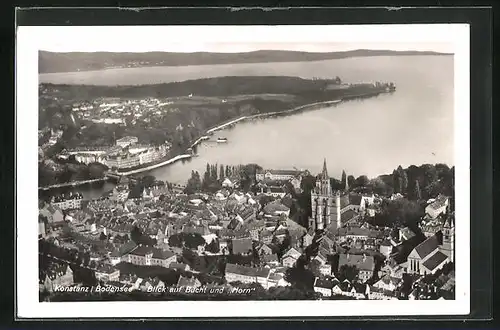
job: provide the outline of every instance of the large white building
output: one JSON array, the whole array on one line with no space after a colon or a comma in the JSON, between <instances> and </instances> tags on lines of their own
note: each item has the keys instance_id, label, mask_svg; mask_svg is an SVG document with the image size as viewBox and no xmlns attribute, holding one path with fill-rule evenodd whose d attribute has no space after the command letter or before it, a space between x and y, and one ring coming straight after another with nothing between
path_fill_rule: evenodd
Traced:
<instances>
[{"instance_id":1,"label":"large white building","mask_svg":"<svg viewBox=\"0 0 500 330\"><path fill-rule=\"evenodd\" d=\"M344 254L340 254L339 257L338 269L340 270L342 266L346 265L347 266L354 266L359 270L358 276L359 280L363 283L367 281L372 278L375 267L375 261L373 256L362 255Z\"/></svg>"},{"instance_id":2,"label":"large white building","mask_svg":"<svg viewBox=\"0 0 500 330\"><path fill-rule=\"evenodd\" d=\"M116 145L120 146L124 148L130 145L136 144L138 142L138 138L136 137L130 136L126 136L116 141Z\"/></svg>"},{"instance_id":3,"label":"large white building","mask_svg":"<svg viewBox=\"0 0 500 330\"><path fill-rule=\"evenodd\" d=\"M123 150L120 152L111 154L106 157L103 161L108 167L112 168L114 167L118 169L129 168L137 166L144 165L157 161L163 158L167 155L168 149L169 148L165 145L154 147L146 147L130 151L131 150Z\"/></svg>"},{"instance_id":4,"label":"large white building","mask_svg":"<svg viewBox=\"0 0 500 330\"><path fill-rule=\"evenodd\" d=\"M225 278L228 283L234 282L238 281L244 283L257 283L261 284L265 289L268 284L268 280L270 273L270 268L256 268L227 263L225 270Z\"/></svg>"},{"instance_id":5,"label":"large white building","mask_svg":"<svg viewBox=\"0 0 500 330\"><path fill-rule=\"evenodd\" d=\"M256 176L256 180L260 182L265 180L278 181L287 181L301 176L305 173L304 172L296 170L263 170L265 171L260 170L262 171L257 171Z\"/></svg>"},{"instance_id":6,"label":"large white building","mask_svg":"<svg viewBox=\"0 0 500 330\"><path fill-rule=\"evenodd\" d=\"M130 168L135 167L140 165L140 161L138 156L136 155L131 155L130 153L126 152L121 152L121 153L110 155L105 159L105 165L106 165L110 168L115 168L119 169L126 168Z\"/></svg>"},{"instance_id":7,"label":"large white building","mask_svg":"<svg viewBox=\"0 0 500 330\"><path fill-rule=\"evenodd\" d=\"M449 203L449 201L448 197L441 195L439 195L432 203L427 206L425 210L426 216L428 218L434 219L438 217L439 215L446 214Z\"/></svg>"},{"instance_id":8,"label":"large white building","mask_svg":"<svg viewBox=\"0 0 500 330\"><path fill-rule=\"evenodd\" d=\"M76 209L80 209L82 207L82 203L83 197L80 193L71 193L67 196L57 196L52 198L50 204L57 207L62 210Z\"/></svg>"}]
</instances>

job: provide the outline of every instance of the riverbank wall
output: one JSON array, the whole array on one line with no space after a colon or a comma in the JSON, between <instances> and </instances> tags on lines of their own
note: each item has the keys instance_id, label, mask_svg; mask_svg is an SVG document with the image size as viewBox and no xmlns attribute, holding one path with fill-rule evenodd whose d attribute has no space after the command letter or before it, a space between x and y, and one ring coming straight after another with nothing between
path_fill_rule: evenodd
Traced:
<instances>
[{"instance_id":1,"label":"riverbank wall","mask_svg":"<svg viewBox=\"0 0 500 330\"><path fill-rule=\"evenodd\" d=\"M113 174L124 176L135 174L155 169L159 167L160 167L171 164L180 160L185 159L191 158L193 156L190 154L182 154L180 155L179 155L161 162L141 168L128 171L124 172L113 172Z\"/></svg>"},{"instance_id":2,"label":"riverbank wall","mask_svg":"<svg viewBox=\"0 0 500 330\"><path fill-rule=\"evenodd\" d=\"M38 187L39 190L47 191L53 189L68 187L74 187L89 184L108 181L109 179L108 177L104 177L102 178L87 180L70 182L58 184L42 187Z\"/></svg>"}]
</instances>

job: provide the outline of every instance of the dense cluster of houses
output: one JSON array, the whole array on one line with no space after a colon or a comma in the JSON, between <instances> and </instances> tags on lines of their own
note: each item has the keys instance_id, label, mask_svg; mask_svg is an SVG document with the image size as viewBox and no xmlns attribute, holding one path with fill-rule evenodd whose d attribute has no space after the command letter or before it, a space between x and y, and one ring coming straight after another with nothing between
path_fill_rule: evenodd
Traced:
<instances>
[{"instance_id":1,"label":"dense cluster of houses","mask_svg":"<svg viewBox=\"0 0 500 330\"><path fill-rule=\"evenodd\" d=\"M259 283L264 289L291 285L286 279L287 269L297 267L299 260L305 260L305 265L315 276L314 291L325 297L342 295L354 299L397 299L405 274L419 278L435 274L454 261L454 216L449 209L449 199L442 195L430 201L421 224L422 235L407 228L378 228L365 221L370 215L368 209L375 210L380 200L377 196L349 193L347 206L355 216L339 227L333 221L321 231L303 227L290 218L290 210L295 200L286 192L269 200L269 193L244 193L228 184L214 194L203 193L188 195L172 190L163 182L154 182L135 195L131 196L128 181L119 183L110 193L98 199L89 201L85 208L62 208L53 203L40 207L39 238L56 240L61 244L65 239L61 228L68 226L73 234L71 243L78 250L92 251L91 257L97 264L96 277L103 282L122 282L141 290L137 279L123 279L116 267L119 263L128 263L143 267L154 266L192 272L192 267L182 258L182 249L169 244L174 236L194 235L202 238L197 247L188 247L198 255L222 256L227 255L256 256L258 261L251 264L226 263L223 274L226 283ZM267 179L285 179L290 182L300 177L299 173L266 171L258 175L261 184ZM132 241L131 233L137 229L146 237L156 241L154 245L138 245ZM194 277L178 279L187 285L199 286ZM48 279L55 282L64 272L51 273ZM355 269L354 278L345 278L345 269ZM450 277L445 284L452 290L454 277ZM142 283L159 282L154 279L141 279ZM92 244L105 239L108 244ZM423 299L421 294L415 299Z\"/></svg>"},{"instance_id":2,"label":"dense cluster of houses","mask_svg":"<svg viewBox=\"0 0 500 330\"><path fill-rule=\"evenodd\" d=\"M161 115L166 110L168 110L168 106L172 104L170 101L153 98L147 98L145 99L130 99L125 101L118 99L97 99L90 102L82 102L73 104L72 112L76 115L84 119L98 123L126 125L130 124L135 125L139 120L149 122L152 117ZM131 118L130 123L123 119L127 117Z\"/></svg>"}]
</instances>

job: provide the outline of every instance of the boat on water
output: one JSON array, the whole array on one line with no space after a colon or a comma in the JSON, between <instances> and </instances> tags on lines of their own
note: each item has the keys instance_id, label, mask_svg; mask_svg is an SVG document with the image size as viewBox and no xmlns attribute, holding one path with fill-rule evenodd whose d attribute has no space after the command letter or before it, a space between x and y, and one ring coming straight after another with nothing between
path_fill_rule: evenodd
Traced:
<instances>
[{"instance_id":1,"label":"boat on water","mask_svg":"<svg viewBox=\"0 0 500 330\"><path fill-rule=\"evenodd\" d=\"M227 138L223 137L219 137L217 140L218 143L225 143L227 142Z\"/></svg>"}]
</instances>

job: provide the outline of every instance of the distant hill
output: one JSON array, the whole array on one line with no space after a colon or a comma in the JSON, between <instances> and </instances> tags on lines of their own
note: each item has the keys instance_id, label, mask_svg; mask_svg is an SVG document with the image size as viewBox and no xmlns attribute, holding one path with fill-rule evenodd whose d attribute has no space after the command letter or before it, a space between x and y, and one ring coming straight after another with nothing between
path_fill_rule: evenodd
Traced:
<instances>
[{"instance_id":1,"label":"distant hill","mask_svg":"<svg viewBox=\"0 0 500 330\"><path fill-rule=\"evenodd\" d=\"M222 64L253 63L280 62L291 62L312 61L358 57L383 56L437 55L453 55L449 54L426 51L407 51L373 50L360 49L350 51L319 53L292 51L270 50L263 50L241 53L212 53L206 52L184 53L160 52L132 53L94 52L80 52L58 53L43 51L39 51L39 73L70 72L96 70L111 68L158 66L176 66Z\"/></svg>"}]
</instances>

